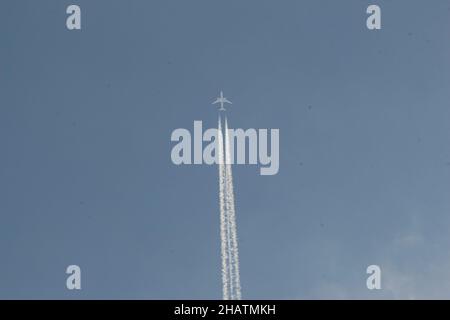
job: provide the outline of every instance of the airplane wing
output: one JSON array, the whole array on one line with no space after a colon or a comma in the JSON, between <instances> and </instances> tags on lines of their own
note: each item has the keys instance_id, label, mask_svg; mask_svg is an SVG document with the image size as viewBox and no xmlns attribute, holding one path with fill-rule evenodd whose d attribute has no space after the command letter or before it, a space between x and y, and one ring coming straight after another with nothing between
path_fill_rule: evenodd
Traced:
<instances>
[{"instance_id":1,"label":"airplane wing","mask_svg":"<svg viewBox=\"0 0 450 320\"><path fill-rule=\"evenodd\" d=\"M216 104L221 102L219 101L221 100L217 99L211 104Z\"/></svg>"},{"instance_id":2,"label":"airplane wing","mask_svg":"<svg viewBox=\"0 0 450 320\"><path fill-rule=\"evenodd\" d=\"M225 98L224 97L224 102L227 103L232 104L232 102Z\"/></svg>"}]
</instances>

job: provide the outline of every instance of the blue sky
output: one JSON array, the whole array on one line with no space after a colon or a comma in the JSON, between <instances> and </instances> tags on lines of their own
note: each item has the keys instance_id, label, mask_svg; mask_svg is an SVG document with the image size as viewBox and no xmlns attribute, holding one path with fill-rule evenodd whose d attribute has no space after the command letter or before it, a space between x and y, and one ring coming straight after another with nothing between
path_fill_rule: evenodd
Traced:
<instances>
[{"instance_id":1,"label":"blue sky","mask_svg":"<svg viewBox=\"0 0 450 320\"><path fill-rule=\"evenodd\" d=\"M170 160L171 132L178 127L192 130L194 120L202 120L205 127L215 127L218 113L211 104L221 89L233 103L228 112L230 128L278 128L280 130L280 170L276 176L260 176L258 166L234 166L234 172L243 297L248 299L391 298L450 298L450 256L448 252L450 216L450 59L450 1L422 1L245 1L103 1L6 1L1 2L0 25L0 298L221 299L217 168L213 166L174 166ZM67 5L77 3L82 9L82 31L68 31L65 26ZM67 291L65 268L72 263L82 267L82 291ZM365 25L367 5L379 4L382 11L382 30L370 32ZM382 291L369 291L366 287L366 268L375 263L382 269Z\"/></svg>"}]
</instances>

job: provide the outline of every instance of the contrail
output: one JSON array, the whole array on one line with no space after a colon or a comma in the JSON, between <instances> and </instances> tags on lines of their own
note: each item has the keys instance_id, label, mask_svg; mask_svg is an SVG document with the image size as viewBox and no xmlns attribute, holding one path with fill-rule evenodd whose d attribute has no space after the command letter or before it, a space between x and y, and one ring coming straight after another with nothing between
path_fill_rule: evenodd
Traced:
<instances>
[{"instance_id":1,"label":"contrail","mask_svg":"<svg viewBox=\"0 0 450 320\"><path fill-rule=\"evenodd\" d=\"M219 133L218 141L219 173L219 190L220 212L220 227L221 247L222 269L223 298L223 300L230 300L230 289L229 260L228 227L228 223L227 214L225 206L225 201L226 175L224 163L223 135L222 130L221 123L221 119L219 115L218 128L218 135Z\"/></svg>"},{"instance_id":2,"label":"contrail","mask_svg":"<svg viewBox=\"0 0 450 320\"><path fill-rule=\"evenodd\" d=\"M237 234L234 193L232 171L231 165L229 132L227 123L227 119L225 116L225 175L226 179L225 190L226 199L225 204L228 220L230 233L227 235L230 237L231 245L230 273L231 300L241 300L240 274L239 269L239 258Z\"/></svg>"},{"instance_id":3,"label":"contrail","mask_svg":"<svg viewBox=\"0 0 450 320\"><path fill-rule=\"evenodd\" d=\"M241 300L241 294L239 264L239 259L236 222L235 213L235 205L232 173L230 151L230 140L228 130L227 120L225 117L225 144L221 121L221 117L219 115L218 130L219 186L220 218L221 253L222 263L222 273L223 295L223 300Z\"/></svg>"}]
</instances>

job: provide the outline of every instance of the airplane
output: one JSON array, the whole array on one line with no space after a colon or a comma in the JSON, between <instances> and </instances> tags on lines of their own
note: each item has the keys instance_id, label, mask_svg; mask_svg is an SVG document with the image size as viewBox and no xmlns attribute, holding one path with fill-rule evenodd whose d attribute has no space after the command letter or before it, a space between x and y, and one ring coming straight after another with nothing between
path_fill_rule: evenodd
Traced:
<instances>
[{"instance_id":1,"label":"airplane","mask_svg":"<svg viewBox=\"0 0 450 320\"><path fill-rule=\"evenodd\" d=\"M223 92L221 90L220 92L220 97L219 97L211 104L215 104L220 103L220 108L217 110L222 111L226 111L225 107L224 109L224 104L227 103L232 104L232 102L227 99L223 96Z\"/></svg>"}]
</instances>

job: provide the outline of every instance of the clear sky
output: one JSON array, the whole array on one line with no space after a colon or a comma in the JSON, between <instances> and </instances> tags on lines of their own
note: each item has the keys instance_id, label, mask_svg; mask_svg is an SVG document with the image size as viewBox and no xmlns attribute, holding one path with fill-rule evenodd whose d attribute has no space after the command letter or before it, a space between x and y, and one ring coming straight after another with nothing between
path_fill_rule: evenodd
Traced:
<instances>
[{"instance_id":1,"label":"clear sky","mask_svg":"<svg viewBox=\"0 0 450 320\"><path fill-rule=\"evenodd\" d=\"M276 1L144 0L49 1L2 0L0 12L0 298L58 298L221 299L218 185L216 166L175 166L170 160L172 130L179 128L192 129L194 120L202 120L205 128L217 125L217 108L211 104L221 90L233 103L228 112L230 128L280 128L280 170L276 176L260 176L258 166L234 166L234 175L243 297L249 299L388 298L450 298L450 26L450 0L343 1L291 0ZM66 7L74 2L82 9L82 31L66 30ZM65 268L74 263L82 269L82 291L67 291ZM382 269L382 291L369 291L366 287L366 268L375 263ZM367 5L379 4L382 11L382 30L370 32L366 27Z\"/></svg>"}]
</instances>

